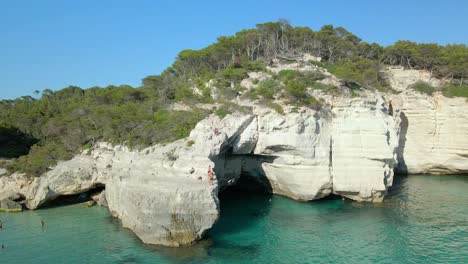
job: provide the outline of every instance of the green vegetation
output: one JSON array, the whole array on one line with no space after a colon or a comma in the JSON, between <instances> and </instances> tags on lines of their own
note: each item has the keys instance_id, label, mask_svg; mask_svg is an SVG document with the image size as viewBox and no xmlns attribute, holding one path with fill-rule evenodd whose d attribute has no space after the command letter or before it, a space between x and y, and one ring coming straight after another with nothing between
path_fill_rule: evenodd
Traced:
<instances>
[{"instance_id":1,"label":"green vegetation","mask_svg":"<svg viewBox=\"0 0 468 264\"><path fill-rule=\"evenodd\" d=\"M23 145L28 146L37 142L30 150L28 155L22 156L10 164L10 170L24 172L32 176L36 176L46 171L59 160L67 160L80 151L88 148L98 141L106 141L116 144L126 144L135 148L145 147L152 144L169 142L186 137L196 124L200 120L207 116L209 112L204 110L194 109L190 111L166 111L166 106L152 90L142 88L136 89L129 86L111 86L104 88L97 87L85 90L72 86L56 92L45 90L40 99L26 98L1 101L0 108L0 120L4 122L0 129L0 142L3 151L5 142L18 141L28 143ZM15 132L12 136L11 127L20 132ZM26 151L14 155L27 154L27 148ZM11 158L12 152L8 152Z\"/></svg>"},{"instance_id":2,"label":"green vegetation","mask_svg":"<svg viewBox=\"0 0 468 264\"><path fill-rule=\"evenodd\" d=\"M376 85L383 85L379 81L379 69L380 71L379 63L366 58L359 57L355 57L350 60L337 64L335 69L333 73L339 78L343 79L346 82L353 82L357 84L361 87L370 88Z\"/></svg>"},{"instance_id":3,"label":"green vegetation","mask_svg":"<svg viewBox=\"0 0 468 264\"><path fill-rule=\"evenodd\" d=\"M252 113L252 109L249 107L245 106L241 106L237 104L231 102L225 101L223 101L221 105L213 112L222 119L229 114L231 114L235 112L245 113L246 114L250 114Z\"/></svg>"},{"instance_id":4,"label":"green vegetation","mask_svg":"<svg viewBox=\"0 0 468 264\"><path fill-rule=\"evenodd\" d=\"M276 94L280 91L280 83L274 80L269 79L264 81L260 82L257 88L253 91L256 96L260 96L265 99L273 99Z\"/></svg>"},{"instance_id":5,"label":"green vegetation","mask_svg":"<svg viewBox=\"0 0 468 264\"><path fill-rule=\"evenodd\" d=\"M387 47L383 47L376 43L367 43L342 27L335 27L331 25L325 25L317 32L307 27L293 27L286 20L257 24L256 28L239 31L233 36L225 36L219 37L217 42L201 50L186 50L181 52L172 66L158 76L150 76L144 79L144 87L150 87L160 90L160 94L172 100L180 82L186 83L197 79L201 80L218 79L218 88L231 89L245 77L247 72L259 70L265 71L265 66L274 59L306 53L322 58L322 62L311 61L307 62L327 69L341 78L352 88L373 88L383 91L390 91L383 78L378 74L382 65L399 65L407 68L429 70L436 77L452 78L453 82L463 82L468 76L468 47L462 44L441 46L433 43L421 44L408 41L399 41ZM260 89L260 93L265 93L267 97L271 95L265 89ZM312 80L299 80L308 82ZM281 77L290 78L286 75Z\"/></svg>"},{"instance_id":6,"label":"green vegetation","mask_svg":"<svg viewBox=\"0 0 468 264\"><path fill-rule=\"evenodd\" d=\"M189 147L191 147L194 143L195 145L195 141L191 140L189 140L188 142L187 140L186 146Z\"/></svg>"},{"instance_id":7,"label":"green vegetation","mask_svg":"<svg viewBox=\"0 0 468 264\"><path fill-rule=\"evenodd\" d=\"M260 102L259 103L270 108L274 110L278 113L280 114L284 114L284 110L282 106L278 104L273 102L270 100L260 100Z\"/></svg>"},{"instance_id":8,"label":"green vegetation","mask_svg":"<svg viewBox=\"0 0 468 264\"><path fill-rule=\"evenodd\" d=\"M442 91L445 96L450 97L463 97L468 98L468 85L453 85L453 84L442 88Z\"/></svg>"},{"instance_id":9,"label":"green vegetation","mask_svg":"<svg viewBox=\"0 0 468 264\"><path fill-rule=\"evenodd\" d=\"M424 94L431 95L435 92L436 89L428 83L422 81L418 81L409 87L415 90Z\"/></svg>"},{"instance_id":10,"label":"green vegetation","mask_svg":"<svg viewBox=\"0 0 468 264\"><path fill-rule=\"evenodd\" d=\"M436 77L445 78L452 82L442 90L445 95L467 97L468 49L466 45L454 45L420 44L408 41L399 41L387 48L374 43L367 43L342 27L327 25L316 31L306 27L293 27L285 20L259 24L255 28L239 31L233 36L220 36L216 43L199 50L185 50L179 53L174 63L159 75L146 76L141 87L135 88L125 85L120 86L94 87L87 89L71 86L58 91L44 90L40 98L26 96L13 100L0 100L0 157L18 158L7 164L11 171L19 170L35 177L46 171L58 161L68 159L80 151L91 148L97 141L106 141L116 144L126 144L136 149L158 143L164 143L186 137L198 121L210 113L195 107L196 103L221 103L214 111L221 118L235 111L252 111L229 102L245 90L239 83L252 71L267 71L265 67L275 59L291 57L306 53L322 58L322 62L305 62L325 68L340 77L356 97L356 89L377 89L383 91L390 90L378 72L383 65L399 65L407 68L428 70ZM283 113L282 107L273 101L279 99L297 107L304 106L319 110L323 103L310 94L310 89L320 89L337 95L342 89L317 82L325 77L319 72L282 71L271 80L254 82L258 88L243 94L272 108L279 113ZM192 107L191 111L168 111L168 106L175 102L181 102ZM435 90L426 84L418 83L412 88L430 95ZM215 102L211 94L215 87L220 98Z\"/></svg>"}]
</instances>

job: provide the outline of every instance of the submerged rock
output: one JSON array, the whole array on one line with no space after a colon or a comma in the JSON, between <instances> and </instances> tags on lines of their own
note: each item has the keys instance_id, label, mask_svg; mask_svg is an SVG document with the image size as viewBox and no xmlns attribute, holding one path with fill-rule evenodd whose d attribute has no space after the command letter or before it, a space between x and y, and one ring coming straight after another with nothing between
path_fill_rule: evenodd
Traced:
<instances>
[{"instance_id":1,"label":"submerged rock","mask_svg":"<svg viewBox=\"0 0 468 264\"><path fill-rule=\"evenodd\" d=\"M91 207L95 205L96 205L96 201L92 200L90 200L83 203L83 205L87 207Z\"/></svg>"}]
</instances>

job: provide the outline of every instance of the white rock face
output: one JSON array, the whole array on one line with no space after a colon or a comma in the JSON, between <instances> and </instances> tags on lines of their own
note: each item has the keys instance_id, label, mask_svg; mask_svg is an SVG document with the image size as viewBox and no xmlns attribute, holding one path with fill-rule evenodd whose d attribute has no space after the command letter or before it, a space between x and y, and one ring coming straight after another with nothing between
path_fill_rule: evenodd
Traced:
<instances>
[{"instance_id":1,"label":"white rock face","mask_svg":"<svg viewBox=\"0 0 468 264\"><path fill-rule=\"evenodd\" d=\"M399 118L400 130L398 154L399 163L398 167L398 171L402 173L419 174L461 174L468 173L468 102L463 98L448 98L438 94L432 97L426 96L413 91L408 91L392 98L392 102L396 111L397 118Z\"/></svg>"},{"instance_id":2,"label":"white rock face","mask_svg":"<svg viewBox=\"0 0 468 264\"><path fill-rule=\"evenodd\" d=\"M396 163L396 149L398 143L393 117L388 115L382 99L378 98L373 101L358 99L343 101L335 103L333 108L334 118L332 133L332 144L333 192L357 201L369 201L378 202L383 200L388 188L393 182L393 170Z\"/></svg>"},{"instance_id":3,"label":"white rock face","mask_svg":"<svg viewBox=\"0 0 468 264\"><path fill-rule=\"evenodd\" d=\"M317 57L312 55L308 53L304 53L302 56L302 60L305 61L312 61L321 62L322 58L321 57Z\"/></svg>"},{"instance_id":4,"label":"white rock face","mask_svg":"<svg viewBox=\"0 0 468 264\"><path fill-rule=\"evenodd\" d=\"M91 156L85 155L78 155L69 161L61 162L53 169L40 177L31 185L26 205L28 208L33 209L37 208L46 202L54 199L62 195L70 195L82 193L95 187L100 184L105 184L107 173L106 164L109 164L113 154L109 151L107 159L103 159L98 162Z\"/></svg>"},{"instance_id":5,"label":"white rock face","mask_svg":"<svg viewBox=\"0 0 468 264\"><path fill-rule=\"evenodd\" d=\"M392 88L398 91L403 91L407 89L410 85L415 83L419 81L423 81L435 87L439 87L443 83L442 81L432 77L430 73L426 71L422 70L415 70L405 69L402 67L392 66L394 67L388 67L384 72Z\"/></svg>"},{"instance_id":6,"label":"white rock face","mask_svg":"<svg viewBox=\"0 0 468 264\"><path fill-rule=\"evenodd\" d=\"M330 165L329 161L330 145L330 137L329 120L321 118L319 114L312 110L308 110L303 113L291 113L285 116L273 113L258 117L258 141L253 154L274 157L272 162L262 164L262 168L273 192L290 197L294 199L306 201L321 198L331 193L332 189L332 178L330 174Z\"/></svg>"},{"instance_id":7,"label":"white rock face","mask_svg":"<svg viewBox=\"0 0 468 264\"><path fill-rule=\"evenodd\" d=\"M31 186L35 185L38 180L37 178L33 179L27 177L23 174L19 173L14 173L13 175L0 177L0 199L10 199L15 200L22 196L25 197L31 197L30 192Z\"/></svg>"},{"instance_id":8,"label":"white rock face","mask_svg":"<svg viewBox=\"0 0 468 264\"><path fill-rule=\"evenodd\" d=\"M241 81L240 85L248 89L256 88L260 82L267 80L272 78L273 77L269 74L264 72L249 72L248 75L249 77Z\"/></svg>"},{"instance_id":9,"label":"white rock face","mask_svg":"<svg viewBox=\"0 0 468 264\"><path fill-rule=\"evenodd\" d=\"M105 195L105 190L104 190L99 193L91 196L91 197L97 204L101 206L108 207L107 201Z\"/></svg>"}]
</instances>

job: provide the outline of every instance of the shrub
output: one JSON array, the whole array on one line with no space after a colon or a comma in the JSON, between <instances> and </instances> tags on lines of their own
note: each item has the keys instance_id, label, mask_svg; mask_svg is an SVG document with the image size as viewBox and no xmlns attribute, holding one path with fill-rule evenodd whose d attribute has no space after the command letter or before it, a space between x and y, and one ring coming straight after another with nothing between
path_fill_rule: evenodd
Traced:
<instances>
[{"instance_id":1,"label":"shrub","mask_svg":"<svg viewBox=\"0 0 468 264\"><path fill-rule=\"evenodd\" d=\"M189 140L188 142L187 140L186 146L189 147L191 147L194 143L195 145L195 141L191 140Z\"/></svg>"},{"instance_id":2,"label":"shrub","mask_svg":"<svg viewBox=\"0 0 468 264\"><path fill-rule=\"evenodd\" d=\"M247 106L242 106L231 102L225 101L213 112L222 119L223 118L227 115L236 112L238 112L246 114L251 114L252 112L252 108Z\"/></svg>"},{"instance_id":3,"label":"shrub","mask_svg":"<svg viewBox=\"0 0 468 264\"><path fill-rule=\"evenodd\" d=\"M269 99L273 99L274 95L279 91L279 83L274 80L264 80L266 81L262 81L256 89L255 92L256 94L261 96L264 98Z\"/></svg>"},{"instance_id":4,"label":"shrub","mask_svg":"<svg viewBox=\"0 0 468 264\"><path fill-rule=\"evenodd\" d=\"M50 166L55 165L57 161L62 160L67 160L73 157L73 152L66 149L64 145L56 143L48 143L46 144L42 143L33 146L30 151L28 155L22 156L13 162L12 165L15 171L23 172L30 176L39 176L48 170Z\"/></svg>"},{"instance_id":5,"label":"shrub","mask_svg":"<svg viewBox=\"0 0 468 264\"><path fill-rule=\"evenodd\" d=\"M175 100L178 101L184 101L182 102L192 101L195 97L191 88L187 85L180 85L176 88L175 93Z\"/></svg>"},{"instance_id":6,"label":"shrub","mask_svg":"<svg viewBox=\"0 0 468 264\"><path fill-rule=\"evenodd\" d=\"M415 90L419 92L424 94L431 95L435 92L435 88L428 83L423 81L419 81L415 83L411 85L410 84L410 88Z\"/></svg>"},{"instance_id":7,"label":"shrub","mask_svg":"<svg viewBox=\"0 0 468 264\"><path fill-rule=\"evenodd\" d=\"M290 70L283 70L278 73L278 77L282 80L290 80L294 79L298 75L298 71Z\"/></svg>"},{"instance_id":8,"label":"shrub","mask_svg":"<svg viewBox=\"0 0 468 264\"><path fill-rule=\"evenodd\" d=\"M313 96L310 95L308 96L302 100L302 104L317 111L321 109L323 105L323 103L319 100Z\"/></svg>"},{"instance_id":9,"label":"shrub","mask_svg":"<svg viewBox=\"0 0 468 264\"><path fill-rule=\"evenodd\" d=\"M322 103L313 96L308 94L307 91L307 87L303 83L295 81L291 81L287 83L286 87L286 91L289 98L291 104L299 105L309 107L315 110L317 110L321 109L322 105Z\"/></svg>"},{"instance_id":10,"label":"shrub","mask_svg":"<svg viewBox=\"0 0 468 264\"><path fill-rule=\"evenodd\" d=\"M289 80L286 84L286 91L294 101L298 101L307 96L307 87L304 83L294 80L290 81Z\"/></svg>"},{"instance_id":11,"label":"shrub","mask_svg":"<svg viewBox=\"0 0 468 264\"><path fill-rule=\"evenodd\" d=\"M235 83L238 83L243 79L248 77L247 72L244 68L241 68L229 67L221 71L221 76L225 79Z\"/></svg>"},{"instance_id":12,"label":"shrub","mask_svg":"<svg viewBox=\"0 0 468 264\"><path fill-rule=\"evenodd\" d=\"M451 84L453 85L449 85L442 88L442 93L443 91L444 96L449 97L463 97L468 98L468 85L457 85Z\"/></svg>"},{"instance_id":13,"label":"shrub","mask_svg":"<svg viewBox=\"0 0 468 264\"><path fill-rule=\"evenodd\" d=\"M265 102L261 102L261 103L270 108L274 110L278 113L280 114L284 114L284 110L281 105L278 104L271 101L263 101Z\"/></svg>"},{"instance_id":14,"label":"shrub","mask_svg":"<svg viewBox=\"0 0 468 264\"><path fill-rule=\"evenodd\" d=\"M233 113L231 112L225 107L218 107L220 108L216 109L214 113L221 119L222 119L229 114Z\"/></svg>"},{"instance_id":15,"label":"shrub","mask_svg":"<svg viewBox=\"0 0 468 264\"><path fill-rule=\"evenodd\" d=\"M301 83L307 87L313 87L316 85L316 81L319 80L324 79L325 77L321 72L317 71L309 71L303 72L291 70L283 70L278 73L277 78L283 82L287 86L289 82L292 82Z\"/></svg>"},{"instance_id":16,"label":"shrub","mask_svg":"<svg viewBox=\"0 0 468 264\"><path fill-rule=\"evenodd\" d=\"M338 78L342 79L346 82L351 83L357 83L361 86L366 88L370 88L371 86L379 84L379 67L378 63L369 59L357 57L353 57L348 60L340 63L339 63L333 71L333 72Z\"/></svg>"},{"instance_id":17,"label":"shrub","mask_svg":"<svg viewBox=\"0 0 468 264\"><path fill-rule=\"evenodd\" d=\"M246 62L241 66L248 71L262 71L266 72L266 68L263 62L259 60L255 60L257 61L250 61Z\"/></svg>"}]
</instances>

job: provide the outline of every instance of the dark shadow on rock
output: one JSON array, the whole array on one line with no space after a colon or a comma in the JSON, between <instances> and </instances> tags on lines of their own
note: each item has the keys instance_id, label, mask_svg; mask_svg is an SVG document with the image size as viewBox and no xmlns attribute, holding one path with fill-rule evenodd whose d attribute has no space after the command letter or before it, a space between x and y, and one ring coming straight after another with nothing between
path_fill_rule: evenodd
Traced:
<instances>
[{"instance_id":1,"label":"dark shadow on rock","mask_svg":"<svg viewBox=\"0 0 468 264\"><path fill-rule=\"evenodd\" d=\"M96 185L90 189L82 192L82 193L70 195L61 195L52 200L50 200L41 205L40 208L52 208L69 205L81 203L86 202L92 200L91 197L93 195L99 193L105 189L105 186L101 184Z\"/></svg>"},{"instance_id":2,"label":"dark shadow on rock","mask_svg":"<svg viewBox=\"0 0 468 264\"><path fill-rule=\"evenodd\" d=\"M398 165L395 171L396 174L400 174L407 175L408 173L408 169L405 162L405 147L407 138L406 137L408 129L409 124L408 119L405 114L402 111L400 114L400 129L399 142L397 150L397 157Z\"/></svg>"},{"instance_id":3,"label":"dark shadow on rock","mask_svg":"<svg viewBox=\"0 0 468 264\"><path fill-rule=\"evenodd\" d=\"M35 138L28 134L24 133L17 128L9 127L4 127L0 126L0 158L16 158L20 156L28 154L31 147L39 141L39 140Z\"/></svg>"}]
</instances>

